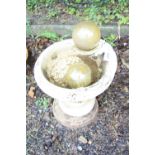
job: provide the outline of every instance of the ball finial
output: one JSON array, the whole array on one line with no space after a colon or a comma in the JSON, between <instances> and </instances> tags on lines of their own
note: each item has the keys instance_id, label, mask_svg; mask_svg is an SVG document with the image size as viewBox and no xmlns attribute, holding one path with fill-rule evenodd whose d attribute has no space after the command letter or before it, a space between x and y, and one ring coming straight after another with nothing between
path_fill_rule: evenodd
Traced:
<instances>
[{"instance_id":1,"label":"ball finial","mask_svg":"<svg viewBox=\"0 0 155 155\"><path fill-rule=\"evenodd\" d=\"M82 22L78 23L80 24L75 25L74 30L73 28L72 38L75 44L79 49L84 50L86 51L91 50L97 46L99 42L101 37L101 33L99 28L94 22L88 21L84 21Z\"/></svg>"}]
</instances>

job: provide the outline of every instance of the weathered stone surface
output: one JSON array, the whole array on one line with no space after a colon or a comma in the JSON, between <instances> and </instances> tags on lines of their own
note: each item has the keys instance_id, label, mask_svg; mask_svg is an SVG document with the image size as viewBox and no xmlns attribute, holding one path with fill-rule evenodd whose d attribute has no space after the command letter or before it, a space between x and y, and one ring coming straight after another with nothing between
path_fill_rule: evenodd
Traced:
<instances>
[{"instance_id":1,"label":"weathered stone surface","mask_svg":"<svg viewBox=\"0 0 155 155\"><path fill-rule=\"evenodd\" d=\"M70 116L64 113L59 106L58 103L54 102L53 105L53 111L54 115L58 122L59 122L63 125L69 128L74 129L82 127L87 125L94 121L95 121L96 115L97 117L98 107L98 103L96 102L94 106L94 107L91 112L84 116L78 117Z\"/></svg>"}]
</instances>

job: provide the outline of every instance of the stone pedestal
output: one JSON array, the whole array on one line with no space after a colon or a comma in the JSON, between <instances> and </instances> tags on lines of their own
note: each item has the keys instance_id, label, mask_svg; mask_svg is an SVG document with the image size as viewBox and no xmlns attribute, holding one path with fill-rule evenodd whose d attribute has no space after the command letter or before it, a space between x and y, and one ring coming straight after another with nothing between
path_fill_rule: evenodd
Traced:
<instances>
[{"instance_id":1,"label":"stone pedestal","mask_svg":"<svg viewBox=\"0 0 155 155\"><path fill-rule=\"evenodd\" d=\"M63 108L62 110L58 102L55 100L53 104L53 112L55 117L58 122L65 126L69 128L79 128L85 126L94 121L97 115L98 111L98 103L96 99L95 102L95 103L91 111L85 115L81 116L75 116L69 115L65 113L64 114Z\"/></svg>"}]
</instances>

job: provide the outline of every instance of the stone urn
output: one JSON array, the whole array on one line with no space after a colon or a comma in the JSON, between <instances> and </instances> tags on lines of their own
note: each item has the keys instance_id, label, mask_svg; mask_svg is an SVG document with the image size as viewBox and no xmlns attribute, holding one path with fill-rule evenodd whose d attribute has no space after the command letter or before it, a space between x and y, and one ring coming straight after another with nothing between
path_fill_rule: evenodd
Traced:
<instances>
[{"instance_id":1,"label":"stone urn","mask_svg":"<svg viewBox=\"0 0 155 155\"><path fill-rule=\"evenodd\" d=\"M74 128L81 127L88 124L93 121L96 117L98 112L98 103L96 97L105 91L110 85L114 77L116 71L117 65L117 58L115 53L113 49L110 44L105 41L100 39L98 46L92 50L88 52L84 52L81 50L77 49L72 39L67 39L62 41L54 43L43 51L38 58L35 64L34 71L34 76L37 83L41 90L48 95L54 99L53 106L53 112L56 119L59 122L63 125L70 128ZM92 84L88 86L84 87L76 88L72 88L72 89L59 86L54 83L50 82L47 77L46 70L46 66L48 62L51 58L57 57L57 55L66 55L70 56L71 55L84 55L96 59L99 64L103 70L101 77Z\"/></svg>"}]
</instances>

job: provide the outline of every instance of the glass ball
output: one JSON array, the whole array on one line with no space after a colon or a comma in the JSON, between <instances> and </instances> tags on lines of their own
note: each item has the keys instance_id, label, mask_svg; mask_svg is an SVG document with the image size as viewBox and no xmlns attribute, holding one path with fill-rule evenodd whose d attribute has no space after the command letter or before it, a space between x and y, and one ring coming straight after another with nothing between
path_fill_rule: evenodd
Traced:
<instances>
[{"instance_id":1,"label":"glass ball","mask_svg":"<svg viewBox=\"0 0 155 155\"><path fill-rule=\"evenodd\" d=\"M69 68L66 74L65 79L66 84L70 87L68 88L74 88L85 87L89 85L90 85L91 81L92 83L91 71L90 67L87 65L83 63L75 63L77 64L72 64Z\"/></svg>"},{"instance_id":2,"label":"glass ball","mask_svg":"<svg viewBox=\"0 0 155 155\"><path fill-rule=\"evenodd\" d=\"M74 30L73 28L72 38L75 44L79 49L87 51L92 49L96 47L97 46L99 42L101 37L101 33L99 28L94 22L88 21L84 21L82 22L78 23L80 24L75 25Z\"/></svg>"}]
</instances>

